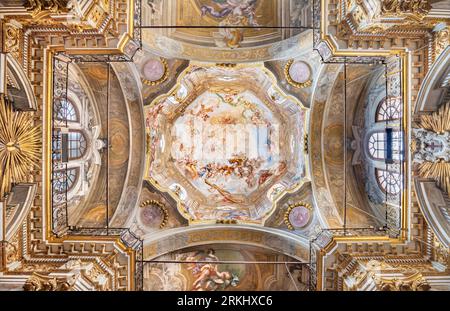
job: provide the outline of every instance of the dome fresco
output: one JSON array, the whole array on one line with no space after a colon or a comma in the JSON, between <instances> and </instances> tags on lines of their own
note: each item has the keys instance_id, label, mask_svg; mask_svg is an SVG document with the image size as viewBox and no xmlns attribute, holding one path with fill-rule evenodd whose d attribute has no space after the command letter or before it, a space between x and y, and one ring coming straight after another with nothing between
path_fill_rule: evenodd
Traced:
<instances>
[{"instance_id":1,"label":"dome fresco","mask_svg":"<svg viewBox=\"0 0 450 311\"><path fill-rule=\"evenodd\" d=\"M148 174L151 181L157 182L160 187L169 188L176 183L186 195L178 204L180 209L188 215L189 219L200 221L224 219L248 222L259 222L273 209L276 196L272 195L274 184L282 184L287 191L306 179L306 158L303 151L303 145L307 112L300 103L276 90L276 86L269 84L272 77L261 67L223 69L212 67L195 66L187 69L176 88L182 88L186 90L183 98L164 95L149 106L146 115L146 124L150 147ZM270 97L268 91L279 94L275 101ZM292 131L283 130L282 125L288 125ZM180 199L176 193L172 193L175 199Z\"/></svg>"}]
</instances>

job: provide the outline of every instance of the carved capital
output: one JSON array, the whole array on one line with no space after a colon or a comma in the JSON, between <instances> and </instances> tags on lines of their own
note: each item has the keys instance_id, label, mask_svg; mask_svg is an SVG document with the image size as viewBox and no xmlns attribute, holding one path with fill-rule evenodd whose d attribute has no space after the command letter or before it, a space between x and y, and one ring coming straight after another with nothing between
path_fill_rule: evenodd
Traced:
<instances>
[{"instance_id":1,"label":"carved capital","mask_svg":"<svg viewBox=\"0 0 450 311\"><path fill-rule=\"evenodd\" d=\"M25 4L25 8L32 13L33 18L40 18L44 16L52 13L57 14L68 12L67 6L69 1L67 0L27 0Z\"/></svg>"},{"instance_id":2,"label":"carved capital","mask_svg":"<svg viewBox=\"0 0 450 311\"><path fill-rule=\"evenodd\" d=\"M381 277L375 277L375 282L379 290L384 291L428 291L432 288L425 279L420 272L404 279L385 279Z\"/></svg>"},{"instance_id":3,"label":"carved capital","mask_svg":"<svg viewBox=\"0 0 450 311\"><path fill-rule=\"evenodd\" d=\"M417 18L417 19L421 19L426 16L431 9L431 6L427 0L383 0L382 3L381 10L382 14L387 15L397 15L395 16L411 15Z\"/></svg>"},{"instance_id":4,"label":"carved capital","mask_svg":"<svg viewBox=\"0 0 450 311\"><path fill-rule=\"evenodd\" d=\"M52 277L48 275L44 275L34 272L31 276L25 283L23 287L24 291L67 291L71 289L73 285L65 278L60 278Z\"/></svg>"}]
</instances>

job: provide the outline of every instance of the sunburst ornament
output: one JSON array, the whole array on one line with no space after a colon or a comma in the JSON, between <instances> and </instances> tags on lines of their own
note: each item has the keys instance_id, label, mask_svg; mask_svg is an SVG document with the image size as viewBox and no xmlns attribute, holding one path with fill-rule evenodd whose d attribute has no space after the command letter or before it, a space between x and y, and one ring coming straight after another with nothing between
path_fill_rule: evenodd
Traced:
<instances>
[{"instance_id":1,"label":"sunburst ornament","mask_svg":"<svg viewBox=\"0 0 450 311\"><path fill-rule=\"evenodd\" d=\"M0 95L0 198L2 198L11 191L12 184L20 182L26 182L31 171L39 160L40 150L40 128L34 125L32 115L28 112L22 112L14 111L11 103L5 99L3 95Z\"/></svg>"},{"instance_id":2,"label":"sunburst ornament","mask_svg":"<svg viewBox=\"0 0 450 311\"><path fill-rule=\"evenodd\" d=\"M440 160L437 162L424 162L419 164L418 169L418 173L421 177L426 178L431 178L436 180L438 186L444 191L448 194L450 194L450 163L444 161L444 160Z\"/></svg>"},{"instance_id":3,"label":"sunburst ornament","mask_svg":"<svg viewBox=\"0 0 450 311\"><path fill-rule=\"evenodd\" d=\"M421 115L419 123L419 127L423 128L427 130L430 130L438 134L443 134L447 131L450 131L450 102L448 102L441 106L438 111L431 113L432 114Z\"/></svg>"}]
</instances>

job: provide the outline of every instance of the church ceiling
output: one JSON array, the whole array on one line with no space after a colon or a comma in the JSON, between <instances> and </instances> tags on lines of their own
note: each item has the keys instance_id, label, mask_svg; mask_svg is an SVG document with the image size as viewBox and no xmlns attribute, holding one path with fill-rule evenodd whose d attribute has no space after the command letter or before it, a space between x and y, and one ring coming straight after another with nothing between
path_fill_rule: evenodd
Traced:
<instances>
[{"instance_id":1,"label":"church ceiling","mask_svg":"<svg viewBox=\"0 0 450 311\"><path fill-rule=\"evenodd\" d=\"M0 8L2 51L0 55L0 235L0 285L26 289L227 291L232 290L310 290L423 289L443 285L433 277L448 277L449 205L449 98L450 12L446 2L434 1L236 0L37 0L12 2ZM394 273L401 281L395 283L386 271Z\"/></svg>"}]
</instances>

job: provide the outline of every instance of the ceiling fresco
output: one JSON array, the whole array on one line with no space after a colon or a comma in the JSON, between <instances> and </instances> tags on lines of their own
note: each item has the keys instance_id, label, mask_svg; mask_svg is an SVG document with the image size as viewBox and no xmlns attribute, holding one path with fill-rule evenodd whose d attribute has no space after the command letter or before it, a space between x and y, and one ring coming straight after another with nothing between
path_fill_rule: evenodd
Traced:
<instances>
[{"instance_id":1,"label":"ceiling fresco","mask_svg":"<svg viewBox=\"0 0 450 311\"><path fill-rule=\"evenodd\" d=\"M297 100L283 93L273 82L273 76L261 66L242 66L227 68L216 66L205 66L199 65L192 65L185 71L176 87L168 94L162 96L146 109L146 122L148 145L148 169L147 177L175 197L183 214L191 221L224 220L260 222L271 212L275 201L285 192L296 187L306 179L306 161L303 146L308 111Z\"/></svg>"},{"instance_id":2,"label":"ceiling fresco","mask_svg":"<svg viewBox=\"0 0 450 311\"><path fill-rule=\"evenodd\" d=\"M308 0L194 0L171 0L167 1L151 0L143 4L142 12L143 24L148 28L143 30L143 39L146 46L156 52L169 52L181 58L196 58L200 52L204 56L209 53L209 58L219 59L228 57L233 59L240 58L239 53L245 55L245 61L260 59L264 57L272 57L283 50L294 47L300 39L299 35L312 26L312 1Z\"/></svg>"},{"instance_id":3,"label":"ceiling fresco","mask_svg":"<svg viewBox=\"0 0 450 311\"><path fill-rule=\"evenodd\" d=\"M305 287L307 275L300 262L280 253L261 248L225 243L227 244L214 244L189 248L178 251L156 258L154 262L146 262L144 269L144 290L205 291L242 291L251 289L271 291L282 290L295 291ZM279 261L281 264L271 265L266 263ZM249 264L245 262L260 262L255 264Z\"/></svg>"}]
</instances>

